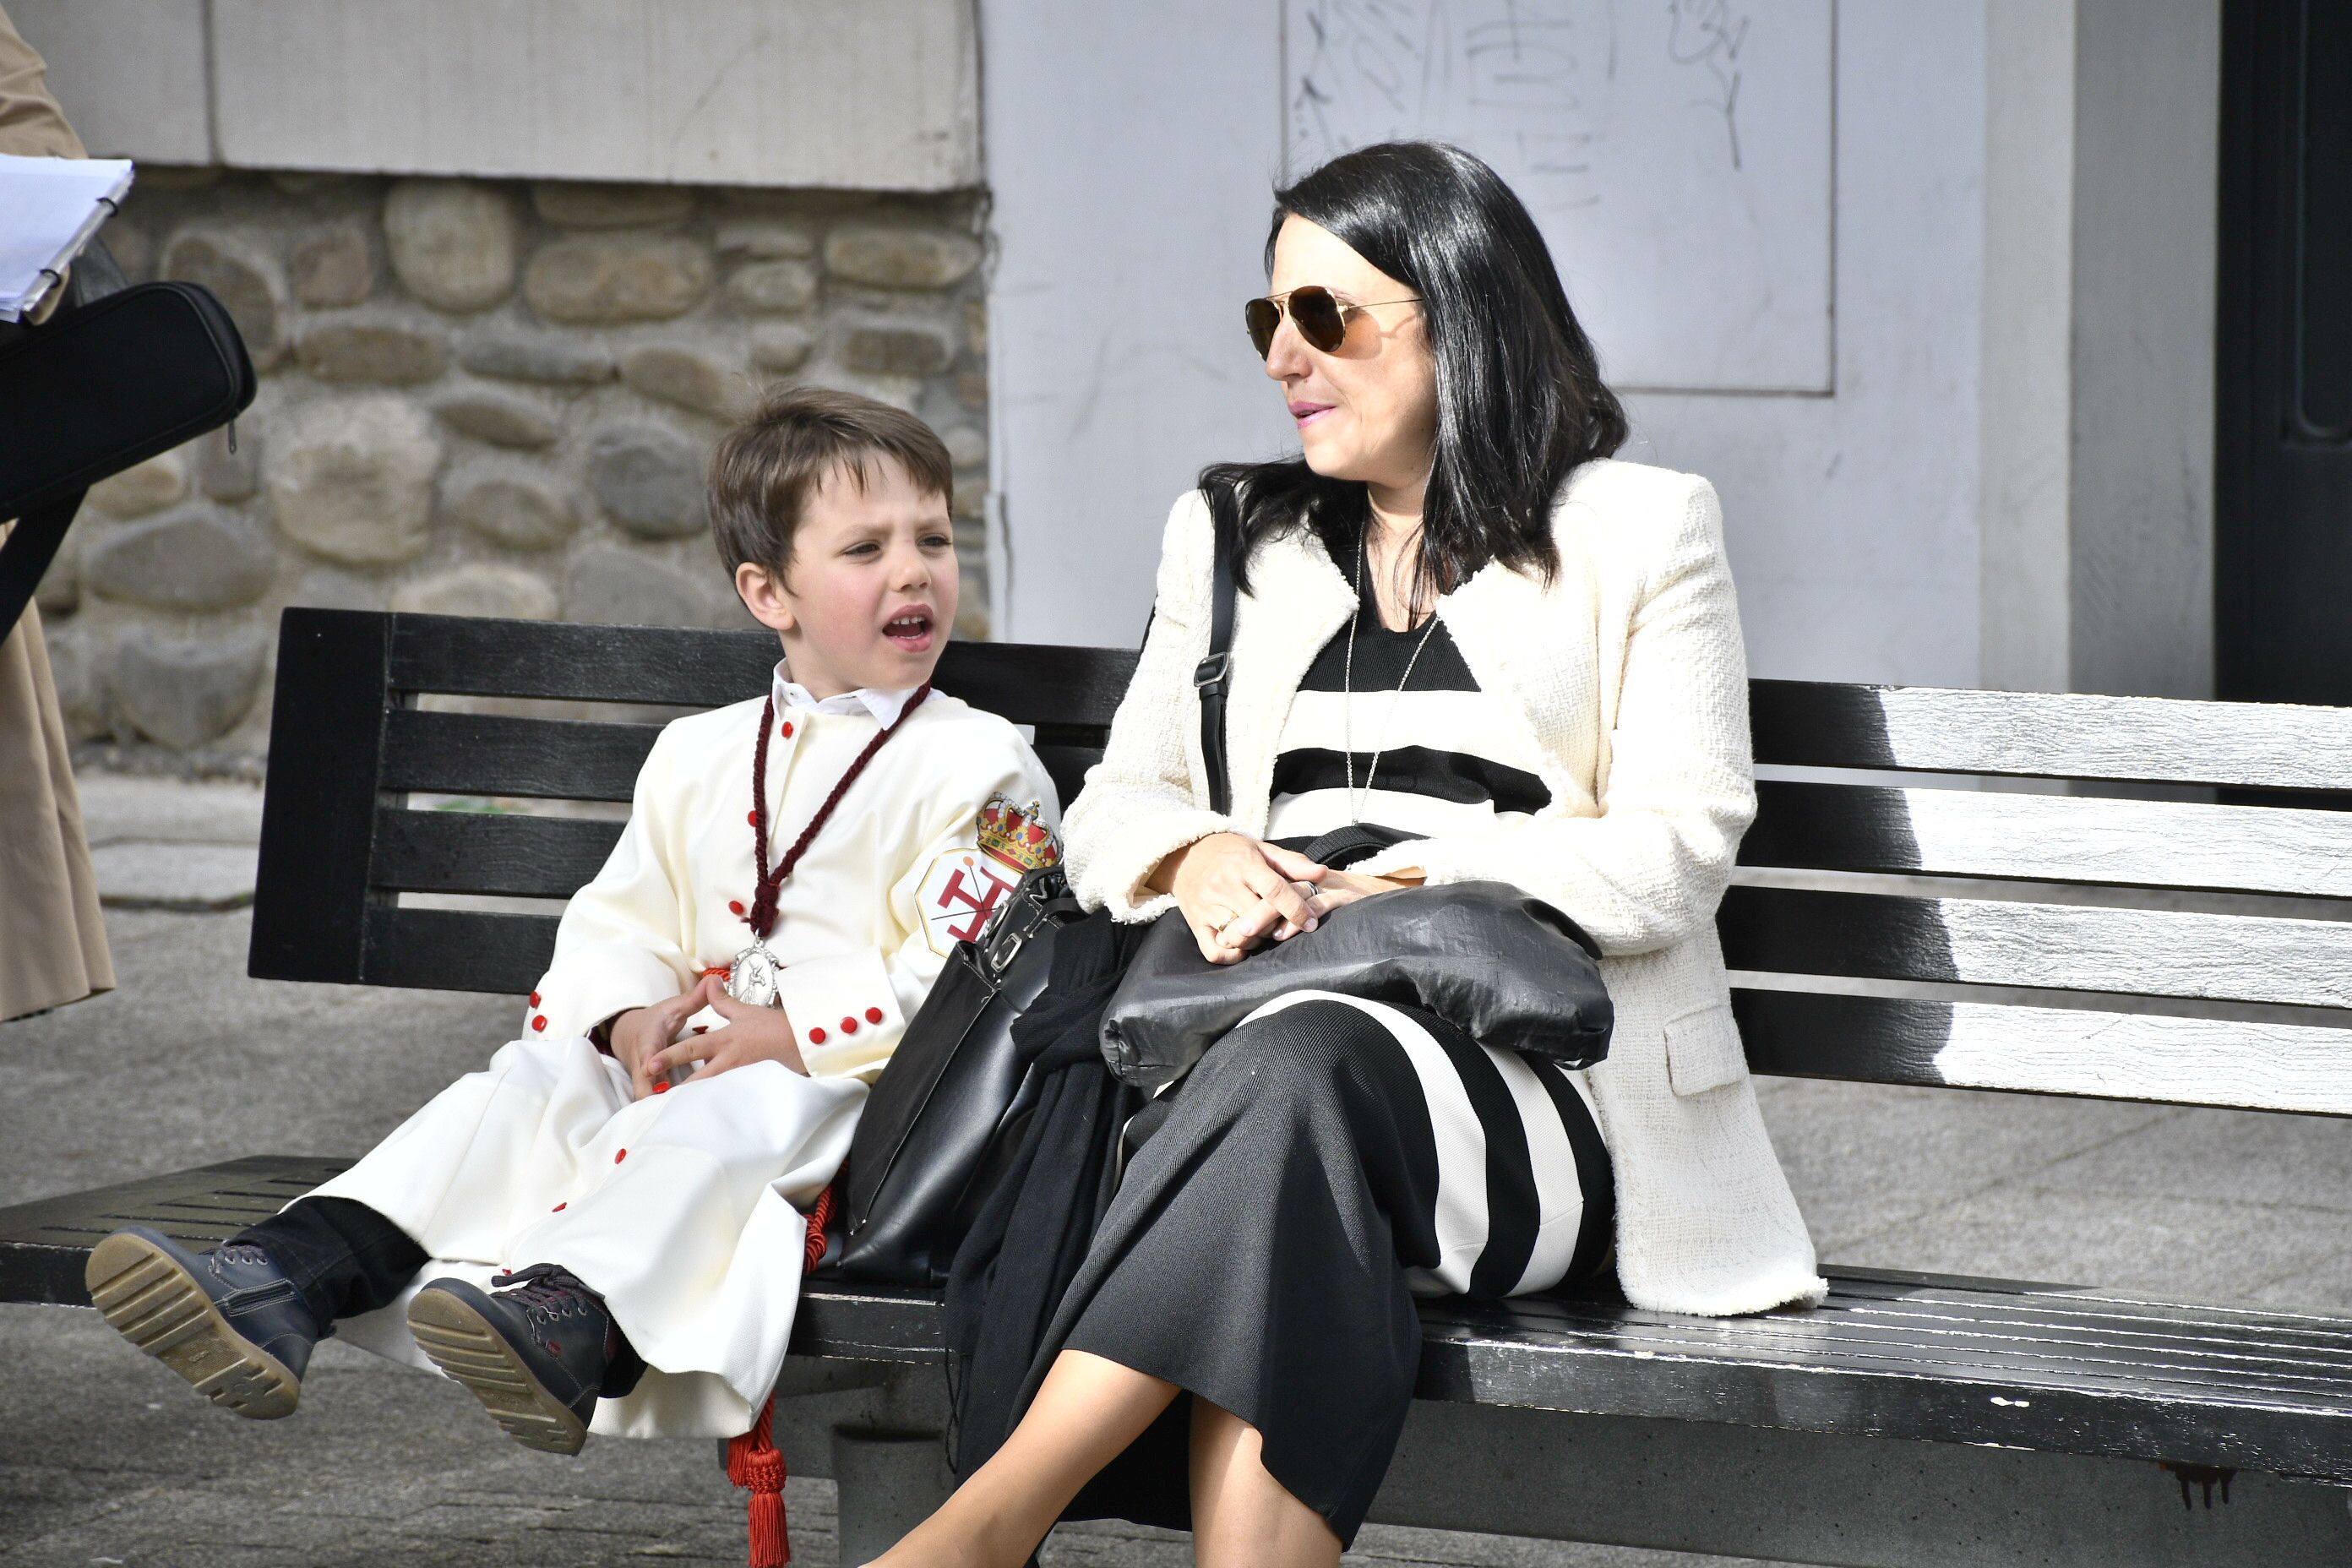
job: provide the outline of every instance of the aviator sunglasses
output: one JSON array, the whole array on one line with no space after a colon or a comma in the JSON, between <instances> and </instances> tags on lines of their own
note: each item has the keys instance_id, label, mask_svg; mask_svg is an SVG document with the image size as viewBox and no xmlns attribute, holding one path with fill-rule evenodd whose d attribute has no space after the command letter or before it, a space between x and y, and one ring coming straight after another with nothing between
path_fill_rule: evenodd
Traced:
<instances>
[{"instance_id":1,"label":"aviator sunglasses","mask_svg":"<svg viewBox=\"0 0 2352 1568\"><path fill-rule=\"evenodd\" d=\"M1280 294L1249 300L1244 306L1245 323L1251 341L1262 358L1267 357L1286 310L1304 342L1321 353L1335 353L1345 340L1349 318L1354 313L1384 305L1422 302L1419 296L1384 301L1359 302L1342 300L1322 285L1304 285Z\"/></svg>"}]
</instances>

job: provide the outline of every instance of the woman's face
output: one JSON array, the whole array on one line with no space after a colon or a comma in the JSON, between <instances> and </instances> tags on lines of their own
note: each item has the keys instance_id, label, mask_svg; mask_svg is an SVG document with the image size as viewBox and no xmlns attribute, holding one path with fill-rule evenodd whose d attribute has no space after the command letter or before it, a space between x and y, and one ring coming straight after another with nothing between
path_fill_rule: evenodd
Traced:
<instances>
[{"instance_id":1,"label":"woman's face","mask_svg":"<svg viewBox=\"0 0 2352 1568\"><path fill-rule=\"evenodd\" d=\"M1348 311L1346 337L1335 351L1324 353L1304 342L1286 311L1269 347L1265 374L1281 384L1309 467L1327 478L1365 482L1377 500L1415 511L1432 464L1435 430L1435 381L1423 308L1417 304L1380 304L1378 309ZM1416 290L1376 268L1344 242L1308 220L1286 217L1276 237L1270 287L1276 296L1310 283L1327 289L1344 304L1365 305L1412 299Z\"/></svg>"}]
</instances>

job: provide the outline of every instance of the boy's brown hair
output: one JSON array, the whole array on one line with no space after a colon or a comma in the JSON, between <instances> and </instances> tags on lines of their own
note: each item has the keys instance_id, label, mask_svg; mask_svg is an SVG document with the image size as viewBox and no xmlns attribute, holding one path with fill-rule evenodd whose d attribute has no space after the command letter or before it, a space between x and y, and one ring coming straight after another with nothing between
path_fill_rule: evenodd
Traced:
<instances>
[{"instance_id":1,"label":"boy's brown hair","mask_svg":"<svg viewBox=\"0 0 2352 1568\"><path fill-rule=\"evenodd\" d=\"M755 412L719 440L709 465L707 494L715 545L730 574L747 562L781 574L789 563L796 528L811 495L838 468L862 489L867 481L867 463L883 457L899 463L920 490L945 498L952 494L952 462L940 438L917 416L858 394L810 386L796 386L768 393Z\"/></svg>"}]
</instances>

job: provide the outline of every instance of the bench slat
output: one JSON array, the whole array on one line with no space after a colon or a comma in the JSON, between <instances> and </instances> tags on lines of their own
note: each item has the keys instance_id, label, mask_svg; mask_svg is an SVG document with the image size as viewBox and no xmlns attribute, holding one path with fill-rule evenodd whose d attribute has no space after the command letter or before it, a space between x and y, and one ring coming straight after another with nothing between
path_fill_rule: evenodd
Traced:
<instances>
[{"instance_id":1,"label":"bench slat","mask_svg":"<svg viewBox=\"0 0 2352 1568\"><path fill-rule=\"evenodd\" d=\"M2352 785L2352 709L2117 697L1758 680L1751 682L1751 723L1759 763L2226 786L2340 790Z\"/></svg>"},{"instance_id":2,"label":"bench slat","mask_svg":"<svg viewBox=\"0 0 2352 1568\"><path fill-rule=\"evenodd\" d=\"M415 811L387 808L378 811L373 879L383 889L568 899L600 870L622 832L621 823L510 814L446 811Z\"/></svg>"},{"instance_id":3,"label":"bench slat","mask_svg":"<svg viewBox=\"0 0 2352 1568\"><path fill-rule=\"evenodd\" d=\"M1740 846L1740 864L1758 867L1993 878L2352 899L2352 813L1931 788L1895 788L1765 779L1759 784L1759 816Z\"/></svg>"},{"instance_id":4,"label":"bench slat","mask_svg":"<svg viewBox=\"0 0 2352 1568\"><path fill-rule=\"evenodd\" d=\"M1727 892L1717 919L1727 964L1734 969L1781 973L1971 984L2343 1008L2352 1006L2352 923L1983 900L1930 899L1736 886Z\"/></svg>"},{"instance_id":5,"label":"bench slat","mask_svg":"<svg viewBox=\"0 0 2352 1568\"><path fill-rule=\"evenodd\" d=\"M2352 1117L2352 1030L2323 1026L2116 1013L2105 1011L1752 989L1734 984L1734 1006L1751 1069L1770 1075L1914 1086L1967 1088Z\"/></svg>"},{"instance_id":6,"label":"bench slat","mask_svg":"<svg viewBox=\"0 0 2352 1568\"><path fill-rule=\"evenodd\" d=\"M398 710L386 715L382 783L386 791L625 802L632 800L635 777L660 731L657 725Z\"/></svg>"},{"instance_id":7,"label":"bench slat","mask_svg":"<svg viewBox=\"0 0 2352 1568\"><path fill-rule=\"evenodd\" d=\"M1417 1302L1423 1339L1416 1395L1456 1404L1609 1415L2202 1463L2352 1482L2352 1320L2158 1303L2061 1287L1829 1268L1831 1296L1819 1309L1706 1320L1642 1310L1603 1297L1529 1297L1490 1307L1454 1298ZM341 1170L342 1161L258 1157L0 1210L0 1300L86 1306L81 1268L93 1241L116 1226L146 1219L193 1243L208 1246ZM856 1285L819 1276L806 1287L791 1339L793 1354L876 1362L937 1362L942 1352L940 1305L930 1292Z\"/></svg>"},{"instance_id":8,"label":"bench slat","mask_svg":"<svg viewBox=\"0 0 2352 1568\"><path fill-rule=\"evenodd\" d=\"M407 909L378 904L367 911L362 984L525 995L547 971L560 917L460 910Z\"/></svg>"},{"instance_id":9,"label":"bench slat","mask_svg":"<svg viewBox=\"0 0 2352 1568\"><path fill-rule=\"evenodd\" d=\"M393 616L391 683L397 690L713 708L764 692L778 655L775 638L764 631L723 632L657 627L592 626L403 614ZM939 689L1018 723L1108 724L1133 671L1134 651L1033 645L951 642L942 654L935 679Z\"/></svg>"}]
</instances>

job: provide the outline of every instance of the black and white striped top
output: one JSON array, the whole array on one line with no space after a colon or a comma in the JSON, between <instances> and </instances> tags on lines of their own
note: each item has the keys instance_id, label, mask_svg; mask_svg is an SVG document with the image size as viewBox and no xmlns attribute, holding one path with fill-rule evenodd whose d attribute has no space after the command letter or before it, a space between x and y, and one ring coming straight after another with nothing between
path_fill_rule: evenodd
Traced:
<instances>
[{"instance_id":1,"label":"black and white striped top","mask_svg":"<svg viewBox=\"0 0 2352 1568\"><path fill-rule=\"evenodd\" d=\"M1343 696L1349 629L1344 627L1319 651L1293 701L1278 744L1267 838L1277 841L1310 838L1356 821L1389 826L1421 837L1517 821L1549 803L1535 742L1497 697L1480 689L1442 621L1398 632L1383 628L1369 585L1356 632L1351 699ZM1357 795L1352 809L1348 793L1346 756L1352 746ZM1416 662L1412 655L1426 630L1429 637ZM1397 690L1411 663L1409 687Z\"/></svg>"}]
</instances>

